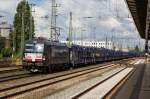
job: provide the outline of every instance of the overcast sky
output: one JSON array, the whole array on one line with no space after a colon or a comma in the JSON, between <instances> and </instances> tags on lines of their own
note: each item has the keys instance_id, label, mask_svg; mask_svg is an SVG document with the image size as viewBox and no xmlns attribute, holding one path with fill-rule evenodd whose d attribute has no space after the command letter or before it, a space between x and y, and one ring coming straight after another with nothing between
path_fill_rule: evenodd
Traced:
<instances>
[{"instance_id":1,"label":"overcast sky","mask_svg":"<svg viewBox=\"0 0 150 99\"><path fill-rule=\"evenodd\" d=\"M85 30L86 31L82 31L84 40L103 40L107 37L108 39L115 38L120 42L122 43L122 41L127 43L126 39L130 38L135 40L128 40L128 43L132 42L133 43L135 42L137 45L139 42L139 38L140 38L133 21L131 17L125 2L124 1L126 0L56 0L58 4L62 5L57 9L58 12L57 25L62 28L60 37L61 41L66 39L68 34L69 12L73 12L73 35L75 39L80 39L81 37L81 30ZM48 19L41 18L41 17L49 15L50 17L51 13L51 0L28 0L29 3L34 3L37 5L33 8L37 12L33 13L33 14L35 21L35 30L36 36L43 36L49 38L50 36L50 18ZM0 0L0 15L3 15L7 17L3 18L2 19L1 17L0 22L3 20L7 21L12 24L17 5L21 0ZM82 17L94 17L90 19L86 19Z\"/></svg>"}]
</instances>

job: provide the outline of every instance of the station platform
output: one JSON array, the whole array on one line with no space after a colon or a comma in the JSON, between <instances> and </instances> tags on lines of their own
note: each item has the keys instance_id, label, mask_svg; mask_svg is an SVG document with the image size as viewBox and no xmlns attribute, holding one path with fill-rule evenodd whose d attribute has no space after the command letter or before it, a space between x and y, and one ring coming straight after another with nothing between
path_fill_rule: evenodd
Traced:
<instances>
[{"instance_id":1,"label":"station platform","mask_svg":"<svg viewBox=\"0 0 150 99\"><path fill-rule=\"evenodd\" d=\"M150 63L146 64L143 77L142 83L139 96L139 99L150 99Z\"/></svg>"},{"instance_id":2,"label":"station platform","mask_svg":"<svg viewBox=\"0 0 150 99\"><path fill-rule=\"evenodd\" d=\"M132 75L127 81L116 94L113 98L114 99L150 99L150 63L148 62L149 63L141 64L137 65L136 68L135 72Z\"/></svg>"}]
</instances>

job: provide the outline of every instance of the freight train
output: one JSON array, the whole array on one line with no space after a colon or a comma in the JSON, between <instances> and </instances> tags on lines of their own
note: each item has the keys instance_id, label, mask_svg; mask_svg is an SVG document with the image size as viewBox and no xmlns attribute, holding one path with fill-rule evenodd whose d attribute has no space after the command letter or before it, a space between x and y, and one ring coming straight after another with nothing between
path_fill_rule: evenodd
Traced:
<instances>
[{"instance_id":1,"label":"freight train","mask_svg":"<svg viewBox=\"0 0 150 99\"><path fill-rule=\"evenodd\" d=\"M108 61L116 60L134 57L139 56L140 54L134 51L130 52L115 51L113 50L103 48L87 47L77 45L73 45L70 47L67 46L67 44L58 42L52 42L48 40L42 39L33 39L35 40L30 40L25 43L25 47L24 48L22 61L23 65L23 68L29 71L34 72L51 72L56 69L60 69L59 70L66 68L73 68L77 67L81 65L86 65L91 64Z\"/></svg>"}]
</instances>

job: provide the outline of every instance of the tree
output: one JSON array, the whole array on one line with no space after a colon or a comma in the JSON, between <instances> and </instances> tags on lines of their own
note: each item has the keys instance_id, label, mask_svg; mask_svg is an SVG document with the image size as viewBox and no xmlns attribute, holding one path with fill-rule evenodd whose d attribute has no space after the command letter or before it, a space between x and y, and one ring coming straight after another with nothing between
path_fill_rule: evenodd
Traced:
<instances>
[{"instance_id":1,"label":"tree","mask_svg":"<svg viewBox=\"0 0 150 99\"><path fill-rule=\"evenodd\" d=\"M5 46L5 38L4 37L0 37L0 54L2 50Z\"/></svg>"},{"instance_id":2,"label":"tree","mask_svg":"<svg viewBox=\"0 0 150 99\"><path fill-rule=\"evenodd\" d=\"M21 36L23 24L24 26L24 40L28 40L30 35L30 29L32 29L32 37L34 37L34 20L30 10L31 10L29 5L27 1L25 0L24 0L20 2L17 7L16 12L14 19L13 26L14 26L14 30L15 31L11 32L16 34L14 35L11 35L12 40L14 38L15 42L14 40L16 47L15 45L16 51L17 52L20 50L21 46ZM30 26L31 22L30 20L31 20L32 17L32 27ZM23 23L22 25L22 21L24 21L24 24ZM14 37L12 36L16 36Z\"/></svg>"}]
</instances>

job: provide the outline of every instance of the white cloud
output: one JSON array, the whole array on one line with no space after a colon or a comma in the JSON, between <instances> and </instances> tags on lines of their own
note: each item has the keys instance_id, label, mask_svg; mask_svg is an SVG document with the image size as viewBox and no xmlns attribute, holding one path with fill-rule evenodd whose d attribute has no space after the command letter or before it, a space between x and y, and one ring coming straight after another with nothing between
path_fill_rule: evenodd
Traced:
<instances>
[{"instance_id":1,"label":"white cloud","mask_svg":"<svg viewBox=\"0 0 150 99\"><path fill-rule=\"evenodd\" d=\"M127 37L131 36L136 38L140 38L136 30L132 19L127 17L129 13L124 1L125 0L55 0L62 6L58 8L58 10L59 14L57 24L63 29L61 33L61 38L65 39L67 36L68 30L69 16L69 12L72 11L73 13L73 21L74 33L76 33L76 37L80 38L81 27L86 29L86 31L84 31L84 36L85 34L86 38L91 39L91 33L93 33L93 27L96 27L95 33L98 41L100 38L104 38L105 35L111 36L115 32L120 37ZM43 36L49 38L50 36L50 18L47 20L41 17L48 15L49 17L51 14L51 1L49 0L37 1L39 0L28 0L36 3L35 9L36 11L34 15L36 32L36 36ZM11 16L14 16L15 10L17 5L20 0L0 0L0 10L4 11L9 12ZM89 16L94 17L96 18L88 19L83 19L83 17L87 17ZM8 18L11 23L13 18L13 17L9 18Z\"/></svg>"},{"instance_id":2,"label":"white cloud","mask_svg":"<svg viewBox=\"0 0 150 99\"><path fill-rule=\"evenodd\" d=\"M103 20L99 22L101 26L107 27L108 29L112 29L116 28L116 29L121 25L120 22L118 22L115 18L111 17L106 20Z\"/></svg>"},{"instance_id":3,"label":"white cloud","mask_svg":"<svg viewBox=\"0 0 150 99\"><path fill-rule=\"evenodd\" d=\"M16 11L17 4L22 0L0 0L0 15L6 16L0 20L0 21L5 20L6 22L6 20L11 23L12 22L14 17L13 17Z\"/></svg>"},{"instance_id":4,"label":"white cloud","mask_svg":"<svg viewBox=\"0 0 150 99\"><path fill-rule=\"evenodd\" d=\"M0 9L1 11L5 11L13 14L15 11L16 7L19 1L20 2L22 0L0 0Z\"/></svg>"},{"instance_id":5,"label":"white cloud","mask_svg":"<svg viewBox=\"0 0 150 99\"><path fill-rule=\"evenodd\" d=\"M36 36L48 37L49 39L49 35L45 35L48 34L49 34L50 30L49 32L50 27L49 22L50 24L50 21L44 18L47 14L49 12L47 10L41 7L37 6L35 8L36 13L35 11L34 15L35 25L35 31L36 29L35 33L36 31Z\"/></svg>"}]
</instances>

